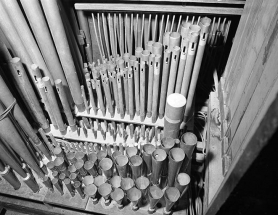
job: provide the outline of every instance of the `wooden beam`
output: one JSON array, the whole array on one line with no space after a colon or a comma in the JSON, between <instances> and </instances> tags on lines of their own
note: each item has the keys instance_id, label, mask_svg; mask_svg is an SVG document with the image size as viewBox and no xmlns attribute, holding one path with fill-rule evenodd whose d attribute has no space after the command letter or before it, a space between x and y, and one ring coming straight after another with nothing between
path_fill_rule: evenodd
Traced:
<instances>
[{"instance_id":1,"label":"wooden beam","mask_svg":"<svg viewBox=\"0 0 278 215\"><path fill-rule=\"evenodd\" d=\"M206 14L210 14L233 15L241 15L243 11L243 8L218 7L206 6L207 7L202 6L198 6L176 5L169 5L147 4L127 4L129 3L124 4L96 3L76 3L74 8L78 10L97 11L130 11L139 12L137 11L144 12L157 12L180 13L185 13Z\"/></svg>"}]
</instances>

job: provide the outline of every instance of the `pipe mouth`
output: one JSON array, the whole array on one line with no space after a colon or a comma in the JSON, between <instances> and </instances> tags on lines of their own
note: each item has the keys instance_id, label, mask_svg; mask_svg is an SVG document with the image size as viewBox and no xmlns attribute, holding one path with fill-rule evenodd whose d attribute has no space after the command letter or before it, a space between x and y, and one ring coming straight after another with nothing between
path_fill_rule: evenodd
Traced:
<instances>
[{"instance_id":1,"label":"pipe mouth","mask_svg":"<svg viewBox=\"0 0 278 215\"><path fill-rule=\"evenodd\" d=\"M117 188L121 187L121 177L116 175L114 176L110 179L110 184L111 182L112 187Z\"/></svg>"},{"instance_id":2,"label":"pipe mouth","mask_svg":"<svg viewBox=\"0 0 278 215\"><path fill-rule=\"evenodd\" d=\"M126 191L130 189L134 186L134 181L130 178L122 178L121 183L121 188Z\"/></svg>"},{"instance_id":3,"label":"pipe mouth","mask_svg":"<svg viewBox=\"0 0 278 215\"><path fill-rule=\"evenodd\" d=\"M94 183L94 180L93 176L89 175L91 176L85 176L83 179L83 183L86 187L87 186Z\"/></svg>"},{"instance_id":4,"label":"pipe mouth","mask_svg":"<svg viewBox=\"0 0 278 215\"><path fill-rule=\"evenodd\" d=\"M176 202L180 197L180 193L178 189L174 187L168 187L165 191L164 195L166 199L170 201L171 202Z\"/></svg>"},{"instance_id":5,"label":"pipe mouth","mask_svg":"<svg viewBox=\"0 0 278 215\"><path fill-rule=\"evenodd\" d=\"M185 96L181 95L183 94L175 93L170 94L167 98L167 104L168 104L172 107L179 108L184 107L186 104L186 100Z\"/></svg>"},{"instance_id":6,"label":"pipe mouth","mask_svg":"<svg viewBox=\"0 0 278 215\"><path fill-rule=\"evenodd\" d=\"M153 153L152 155L155 160L158 161L164 161L165 160L167 156L166 152L162 149L156 149Z\"/></svg>"},{"instance_id":7,"label":"pipe mouth","mask_svg":"<svg viewBox=\"0 0 278 215\"><path fill-rule=\"evenodd\" d=\"M105 197L111 193L112 189L111 185L107 183L104 183L98 187L98 191L101 196Z\"/></svg>"},{"instance_id":8,"label":"pipe mouth","mask_svg":"<svg viewBox=\"0 0 278 215\"><path fill-rule=\"evenodd\" d=\"M85 186L84 191L84 193L90 197L94 197L95 196L97 191L97 187L93 184L89 184L91 185Z\"/></svg>"},{"instance_id":9,"label":"pipe mouth","mask_svg":"<svg viewBox=\"0 0 278 215\"><path fill-rule=\"evenodd\" d=\"M186 145L196 145L197 143L197 138L195 134L190 132L185 132L187 133L183 134L182 138L181 138Z\"/></svg>"},{"instance_id":10,"label":"pipe mouth","mask_svg":"<svg viewBox=\"0 0 278 215\"><path fill-rule=\"evenodd\" d=\"M175 139L174 139L170 137L165 137L163 138L161 143L164 148L166 149L170 149L174 147L175 143Z\"/></svg>"},{"instance_id":11,"label":"pipe mouth","mask_svg":"<svg viewBox=\"0 0 278 215\"><path fill-rule=\"evenodd\" d=\"M124 155L118 155L115 159L118 166L124 166L128 164L128 157Z\"/></svg>"},{"instance_id":12,"label":"pipe mouth","mask_svg":"<svg viewBox=\"0 0 278 215\"><path fill-rule=\"evenodd\" d=\"M111 194L111 198L115 201L117 202L123 199L124 198L124 194L123 190L119 188L115 188L113 192Z\"/></svg>"},{"instance_id":13,"label":"pipe mouth","mask_svg":"<svg viewBox=\"0 0 278 215\"><path fill-rule=\"evenodd\" d=\"M74 165L70 165L68 168L68 171L72 173L76 172L76 167Z\"/></svg>"},{"instance_id":14,"label":"pipe mouth","mask_svg":"<svg viewBox=\"0 0 278 215\"><path fill-rule=\"evenodd\" d=\"M98 187L106 182L106 178L104 176L100 175L94 178L94 184Z\"/></svg>"},{"instance_id":15,"label":"pipe mouth","mask_svg":"<svg viewBox=\"0 0 278 215\"><path fill-rule=\"evenodd\" d=\"M175 32L171 32L170 34L170 38L177 39L179 39L181 35L179 34L181 33Z\"/></svg>"},{"instance_id":16,"label":"pipe mouth","mask_svg":"<svg viewBox=\"0 0 278 215\"><path fill-rule=\"evenodd\" d=\"M84 161L83 160L79 160L74 164L76 169L78 170L82 168L84 165Z\"/></svg>"},{"instance_id":17,"label":"pipe mouth","mask_svg":"<svg viewBox=\"0 0 278 215\"><path fill-rule=\"evenodd\" d=\"M65 184L70 184L71 182L72 181L68 178L65 178L64 181Z\"/></svg>"},{"instance_id":18,"label":"pipe mouth","mask_svg":"<svg viewBox=\"0 0 278 215\"><path fill-rule=\"evenodd\" d=\"M174 148L170 150L169 153L169 157L173 160L177 162L179 162L183 160L184 160L185 156L185 155L184 151L180 148Z\"/></svg>"},{"instance_id":19,"label":"pipe mouth","mask_svg":"<svg viewBox=\"0 0 278 215\"><path fill-rule=\"evenodd\" d=\"M91 154L87 155L88 156L88 160L89 160L94 163L95 163L95 162L97 159L97 154L95 153L89 153Z\"/></svg>"},{"instance_id":20,"label":"pipe mouth","mask_svg":"<svg viewBox=\"0 0 278 215\"><path fill-rule=\"evenodd\" d=\"M81 182L79 181L75 181L73 184L74 188L79 188L81 186Z\"/></svg>"},{"instance_id":21,"label":"pipe mouth","mask_svg":"<svg viewBox=\"0 0 278 215\"><path fill-rule=\"evenodd\" d=\"M58 167L62 165L64 162L64 158L62 157L57 157L54 161L54 165Z\"/></svg>"},{"instance_id":22,"label":"pipe mouth","mask_svg":"<svg viewBox=\"0 0 278 215\"><path fill-rule=\"evenodd\" d=\"M94 163L91 161L86 161L84 165L84 168L87 170L89 170L93 168L94 167Z\"/></svg>"},{"instance_id":23,"label":"pipe mouth","mask_svg":"<svg viewBox=\"0 0 278 215\"><path fill-rule=\"evenodd\" d=\"M126 153L129 158L135 155L137 155L138 151L139 150L135 147L127 147L126 149Z\"/></svg>"},{"instance_id":24,"label":"pipe mouth","mask_svg":"<svg viewBox=\"0 0 278 215\"><path fill-rule=\"evenodd\" d=\"M107 152L105 151L99 151L97 154L97 159L100 161L105 158L107 157Z\"/></svg>"},{"instance_id":25,"label":"pipe mouth","mask_svg":"<svg viewBox=\"0 0 278 215\"><path fill-rule=\"evenodd\" d=\"M54 147L53 153L56 155L58 155L62 152L62 148L58 147L56 147L55 149ZM56 81L57 81L57 80L56 79Z\"/></svg>"},{"instance_id":26,"label":"pipe mouth","mask_svg":"<svg viewBox=\"0 0 278 215\"><path fill-rule=\"evenodd\" d=\"M141 157L139 155L135 155L130 158L130 162L132 166L140 166L141 165L143 161Z\"/></svg>"},{"instance_id":27,"label":"pipe mouth","mask_svg":"<svg viewBox=\"0 0 278 215\"><path fill-rule=\"evenodd\" d=\"M143 146L143 150L146 154L151 155L155 150L156 149L154 145L150 144L146 144Z\"/></svg>"},{"instance_id":28,"label":"pipe mouth","mask_svg":"<svg viewBox=\"0 0 278 215\"><path fill-rule=\"evenodd\" d=\"M102 170L106 171L112 168L113 164L112 160L108 158L103 158L100 162L99 164Z\"/></svg>"},{"instance_id":29,"label":"pipe mouth","mask_svg":"<svg viewBox=\"0 0 278 215\"><path fill-rule=\"evenodd\" d=\"M76 152L75 154L75 158L78 160L80 160L84 158L85 156L86 155L82 152Z\"/></svg>"},{"instance_id":30,"label":"pipe mouth","mask_svg":"<svg viewBox=\"0 0 278 215\"><path fill-rule=\"evenodd\" d=\"M155 199L159 199L163 197L163 192L159 187L155 186L151 186L149 189L149 194L151 198Z\"/></svg>"},{"instance_id":31,"label":"pipe mouth","mask_svg":"<svg viewBox=\"0 0 278 215\"><path fill-rule=\"evenodd\" d=\"M130 201L134 202L139 200L139 198L140 200L142 196L142 192L136 188L134 187L130 189L127 191L127 197Z\"/></svg>"},{"instance_id":32,"label":"pipe mouth","mask_svg":"<svg viewBox=\"0 0 278 215\"><path fill-rule=\"evenodd\" d=\"M141 190L145 190L149 185L150 183L149 179L143 176L142 176L138 178L137 178L135 182L137 188Z\"/></svg>"},{"instance_id":33,"label":"pipe mouth","mask_svg":"<svg viewBox=\"0 0 278 215\"><path fill-rule=\"evenodd\" d=\"M188 174L184 173L180 173L180 175L179 173L176 179L177 183L181 186L185 186L189 184L191 180L190 176Z\"/></svg>"}]
</instances>

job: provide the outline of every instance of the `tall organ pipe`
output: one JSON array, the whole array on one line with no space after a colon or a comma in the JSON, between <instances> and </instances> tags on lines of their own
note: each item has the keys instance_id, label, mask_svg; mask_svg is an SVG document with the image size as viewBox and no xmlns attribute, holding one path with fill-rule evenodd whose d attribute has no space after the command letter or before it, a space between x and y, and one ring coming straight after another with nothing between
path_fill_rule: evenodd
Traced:
<instances>
[{"instance_id":1,"label":"tall organ pipe","mask_svg":"<svg viewBox=\"0 0 278 215\"><path fill-rule=\"evenodd\" d=\"M57 0L42 0L41 2L51 31L56 48L68 82L73 99L79 111L84 112L85 108L84 102L81 93L81 89L73 59L70 49L66 34L65 29L63 25L57 2Z\"/></svg>"},{"instance_id":2,"label":"tall organ pipe","mask_svg":"<svg viewBox=\"0 0 278 215\"><path fill-rule=\"evenodd\" d=\"M0 137L10 145L14 150L40 177L44 177L44 174L37 164L37 163L29 151L16 129L9 118L6 117L0 121ZM0 114L1 114L5 111L2 105L0 103Z\"/></svg>"},{"instance_id":3,"label":"tall organ pipe","mask_svg":"<svg viewBox=\"0 0 278 215\"><path fill-rule=\"evenodd\" d=\"M12 186L13 186L14 189L17 190L20 188L21 184L17 177L16 176L13 171L10 167L11 166L5 166L0 160L0 175Z\"/></svg>"},{"instance_id":4,"label":"tall organ pipe","mask_svg":"<svg viewBox=\"0 0 278 215\"><path fill-rule=\"evenodd\" d=\"M33 32L42 54L54 80L61 79L63 85L67 93L68 99L71 97L68 84L66 79L57 53L46 21L39 1L37 0L20 0Z\"/></svg>"},{"instance_id":5,"label":"tall organ pipe","mask_svg":"<svg viewBox=\"0 0 278 215\"><path fill-rule=\"evenodd\" d=\"M37 64L43 72L44 76L49 76L51 81L51 84L54 85L54 81L52 75L48 69L43 58L34 38L30 29L20 8L17 1L15 0L3 0L2 3L4 6L13 24L16 28L16 30L31 59L33 63ZM32 65L26 65L29 67ZM54 69L52 72L56 72Z\"/></svg>"},{"instance_id":6,"label":"tall organ pipe","mask_svg":"<svg viewBox=\"0 0 278 215\"><path fill-rule=\"evenodd\" d=\"M189 116L192 106L194 96L197 82L201 66L202 60L204 53L205 48L208 36L209 29L210 27L211 19L207 17L205 17L200 20L199 24L201 28L200 38L199 41L198 48L192 74L190 85L187 98L187 104L185 110L184 118L184 122L186 122Z\"/></svg>"},{"instance_id":7,"label":"tall organ pipe","mask_svg":"<svg viewBox=\"0 0 278 215\"><path fill-rule=\"evenodd\" d=\"M49 159L51 159L49 152L44 145L40 140L36 134L28 121L25 116L18 104L16 103L13 109L13 113L12 111L14 117L21 127L32 140L37 148ZM11 105L13 103L14 99L13 95L12 94L4 81L0 75L0 99L3 104L7 107Z\"/></svg>"}]
</instances>

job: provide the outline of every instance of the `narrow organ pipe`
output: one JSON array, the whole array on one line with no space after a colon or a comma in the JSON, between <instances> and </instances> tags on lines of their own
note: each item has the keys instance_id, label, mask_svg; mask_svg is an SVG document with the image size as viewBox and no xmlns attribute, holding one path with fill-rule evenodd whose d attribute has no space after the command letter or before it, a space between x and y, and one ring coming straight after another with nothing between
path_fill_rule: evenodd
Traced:
<instances>
[{"instance_id":1,"label":"narrow organ pipe","mask_svg":"<svg viewBox=\"0 0 278 215\"><path fill-rule=\"evenodd\" d=\"M97 191L97 187L93 184L89 184L91 185L85 186L84 191L84 193L92 199L93 203L93 204L97 204L98 203L98 199L96 197Z\"/></svg>"},{"instance_id":2,"label":"narrow organ pipe","mask_svg":"<svg viewBox=\"0 0 278 215\"><path fill-rule=\"evenodd\" d=\"M164 165L166 165L165 162L167 156L166 152L162 149L157 149L153 152L152 157L152 178L151 180L154 185L157 185L159 183L159 179Z\"/></svg>"},{"instance_id":3,"label":"narrow organ pipe","mask_svg":"<svg viewBox=\"0 0 278 215\"><path fill-rule=\"evenodd\" d=\"M10 167L11 166L5 166L0 160L0 175L15 189L13 190L17 190L21 187L21 183L20 182Z\"/></svg>"},{"instance_id":4,"label":"narrow organ pipe","mask_svg":"<svg viewBox=\"0 0 278 215\"><path fill-rule=\"evenodd\" d=\"M118 172L121 177L125 178L127 177L128 165L128 158L124 155L118 155L115 159L115 161ZM114 151L113 155L115 153Z\"/></svg>"},{"instance_id":5,"label":"narrow organ pipe","mask_svg":"<svg viewBox=\"0 0 278 215\"><path fill-rule=\"evenodd\" d=\"M157 186L151 186L149 189L148 195L149 193L149 198L150 204L148 209L148 213L151 214L155 213L156 209L156 205L160 200L163 196L163 191Z\"/></svg>"},{"instance_id":6,"label":"narrow organ pipe","mask_svg":"<svg viewBox=\"0 0 278 215\"><path fill-rule=\"evenodd\" d=\"M113 189L118 188L120 188L121 184L121 177L117 175L113 176L110 180L110 184L112 185Z\"/></svg>"},{"instance_id":7,"label":"narrow organ pipe","mask_svg":"<svg viewBox=\"0 0 278 215\"><path fill-rule=\"evenodd\" d=\"M105 204L107 207L110 203L110 198L109 198L112 191L112 188L110 184L106 183L103 184L98 187L98 191L101 196L105 199Z\"/></svg>"},{"instance_id":8,"label":"narrow organ pipe","mask_svg":"<svg viewBox=\"0 0 278 215\"><path fill-rule=\"evenodd\" d=\"M60 13L58 5L57 0L42 0L41 2L51 33L62 65L73 99L79 111L84 112L85 108L84 102L81 93L81 89L73 59L70 49L65 30Z\"/></svg>"},{"instance_id":9,"label":"narrow organ pipe","mask_svg":"<svg viewBox=\"0 0 278 215\"><path fill-rule=\"evenodd\" d=\"M133 180L135 180L142 175L142 166L143 162L142 158L138 155L136 155L132 156L129 160L130 162L130 166L132 171L132 176Z\"/></svg>"},{"instance_id":10,"label":"narrow organ pipe","mask_svg":"<svg viewBox=\"0 0 278 215\"><path fill-rule=\"evenodd\" d=\"M155 150L155 146L151 144L145 144L143 147L143 156L142 156L147 168L147 175L150 175L152 171L152 154Z\"/></svg>"},{"instance_id":11,"label":"narrow organ pipe","mask_svg":"<svg viewBox=\"0 0 278 215\"><path fill-rule=\"evenodd\" d=\"M72 197L76 196L75 195L75 189L72 184L70 179L69 178L65 178L67 179L64 179L64 183L66 186Z\"/></svg>"},{"instance_id":12,"label":"narrow organ pipe","mask_svg":"<svg viewBox=\"0 0 278 215\"><path fill-rule=\"evenodd\" d=\"M35 160L30 152L26 146L25 143L12 123L9 118L6 117L0 121L0 137L11 146L14 150L31 168L37 173L39 177L43 177L45 175L37 164L36 160ZM4 108L0 103L0 114L4 113Z\"/></svg>"},{"instance_id":13,"label":"narrow organ pipe","mask_svg":"<svg viewBox=\"0 0 278 215\"><path fill-rule=\"evenodd\" d=\"M180 197L180 193L178 189L174 187L169 187L165 190L164 195L166 203L163 213L165 214L169 214L171 213L171 209L175 203Z\"/></svg>"},{"instance_id":14,"label":"narrow organ pipe","mask_svg":"<svg viewBox=\"0 0 278 215\"><path fill-rule=\"evenodd\" d=\"M137 211L139 209L139 205L138 204L142 196L142 195L141 191L134 187L130 189L127 192L127 197L132 203L132 209L133 211Z\"/></svg>"},{"instance_id":15,"label":"narrow organ pipe","mask_svg":"<svg viewBox=\"0 0 278 215\"><path fill-rule=\"evenodd\" d=\"M174 187L176 187L179 191L181 196L187 191L189 184L191 180L189 175L185 173L179 173L176 178L175 181Z\"/></svg>"},{"instance_id":16,"label":"narrow organ pipe","mask_svg":"<svg viewBox=\"0 0 278 215\"><path fill-rule=\"evenodd\" d=\"M113 192L110 194L112 199L117 202L118 208L119 209L123 209L124 205L123 204L124 195L125 197L123 190L119 188L115 188Z\"/></svg>"},{"instance_id":17,"label":"narrow organ pipe","mask_svg":"<svg viewBox=\"0 0 278 215\"><path fill-rule=\"evenodd\" d=\"M108 158L104 158L100 161L99 165L102 170L104 175L105 175L107 179L109 179L113 177L113 163L111 159Z\"/></svg>"},{"instance_id":18,"label":"narrow organ pipe","mask_svg":"<svg viewBox=\"0 0 278 215\"><path fill-rule=\"evenodd\" d=\"M183 161L185 157L185 154L183 150L179 148L174 148L170 150L169 153L168 174L168 185L169 187L173 187L174 186L175 178L179 171L181 167Z\"/></svg>"}]
</instances>

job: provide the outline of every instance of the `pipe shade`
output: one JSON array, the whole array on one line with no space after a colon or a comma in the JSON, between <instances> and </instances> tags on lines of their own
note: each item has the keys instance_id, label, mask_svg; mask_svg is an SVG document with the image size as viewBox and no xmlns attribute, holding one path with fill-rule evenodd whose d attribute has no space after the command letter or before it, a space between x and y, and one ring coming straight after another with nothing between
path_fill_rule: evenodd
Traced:
<instances>
[{"instance_id":1,"label":"pipe shade","mask_svg":"<svg viewBox=\"0 0 278 215\"><path fill-rule=\"evenodd\" d=\"M183 150L179 148L174 148L169 151L169 157L168 155L169 160L168 167L168 186L170 187L174 186L175 178L179 171L181 167L182 163L186 156Z\"/></svg>"}]
</instances>

